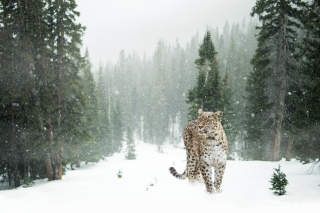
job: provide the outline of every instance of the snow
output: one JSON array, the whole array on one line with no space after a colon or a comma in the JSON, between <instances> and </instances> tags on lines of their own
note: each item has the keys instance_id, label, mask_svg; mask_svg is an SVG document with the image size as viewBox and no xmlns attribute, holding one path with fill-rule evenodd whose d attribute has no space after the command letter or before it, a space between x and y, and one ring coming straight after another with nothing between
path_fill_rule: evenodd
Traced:
<instances>
[{"instance_id":1,"label":"snow","mask_svg":"<svg viewBox=\"0 0 320 213\"><path fill-rule=\"evenodd\" d=\"M304 165L296 161L263 162L259 161L228 161L222 187L222 193L209 194L205 190L205 185L200 183L194 184L190 183L186 180L178 180L169 173L168 168L173 165L181 174L185 166L185 151L179 143L180 148L175 148L171 145L164 145L162 153L157 152L157 146L138 141L136 149L137 160L125 160L125 152L119 153L96 164L83 165L77 170L68 170L62 181L53 181L49 182L45 180L37 181L34 186L27 188L21 188L4 191L0 191L1 211L6 213L29 212L35 213L68 212L128 212L134 210L134 212L191 212L210 211L214 212L234 210L238 212L257 212L258 210L279 212L283 210L295 210L292 212L320 209L320 173L317 167L311 175L306 173L312 164ZM286 175L289 183L286 188L287 194L283 196L274 195L270 188L270 180L274 170L280 163L281 169ZM122 178L118 178L118 172L122 171Z\"/></svg>"}]
</instances>

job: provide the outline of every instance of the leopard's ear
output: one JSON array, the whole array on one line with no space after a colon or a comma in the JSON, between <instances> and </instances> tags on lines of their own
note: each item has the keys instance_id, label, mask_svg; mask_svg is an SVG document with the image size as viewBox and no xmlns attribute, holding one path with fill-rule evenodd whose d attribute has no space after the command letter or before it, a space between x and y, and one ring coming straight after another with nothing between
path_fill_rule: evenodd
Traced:
<instances>
[{"instance_id":1,"label":"leopard's ear","mask_svg":"<svg viewBox=\"0 0 320 213\"><path fill-rule=\"evenodd\" d=\"M202 116L203 112L204 111L200 108L198 111L198 118Z\"/></svg>"},{"instance_id":2,"label":"leopard's ear","mask_svg":"<svg viewBox=\"0 0 320 213\"><path fill-rule=\"evenodd\" d=\"M218 111L213 114L215 114L217 118L221 119L223 115L223 112L222 111Z\"/></svg>"}]
</instances>

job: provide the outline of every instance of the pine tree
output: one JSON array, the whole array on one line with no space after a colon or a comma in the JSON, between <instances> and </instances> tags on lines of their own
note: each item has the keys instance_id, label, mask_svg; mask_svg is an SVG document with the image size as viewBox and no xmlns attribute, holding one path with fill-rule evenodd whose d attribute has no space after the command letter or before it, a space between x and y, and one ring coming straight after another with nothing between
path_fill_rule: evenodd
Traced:
<instances>
[{"instance_id":1,"label":"pine tree","mask_svg":"<svg viewBox=\"0 0 320 213\"><path fill-rule=\"evenodd\" d=\"M198 109L201 108L205 111L214 111L221 110L225 107L222 98L222 83L218 68L218 62L216 58L217 53L212 42L210 32L207 32L199 49L199 58L195 62L199 71L199 74L197 78L197 82L196 86L192 89L188 91L187 98L187 103L190 105L188 117L188 120L192 120L196 118Z\"/></svg>"},{"instance_id":2,"label":"pine tree","mask_svg":"<svg viewBox=\"0 0 320 213\"><path fill-rule=\"evenodd\" d=\"M82 130L79 126L79 124L83 115L82 108L84 102L84 98L81 93L79 72L83 63L83 59L80 53L81 41L81 37L84 31L84 27L75 21L79 14L76 10L76 4L74 0L58 0L56 1L49 1L48 9L50 16L49 23L51 39L50 37L52 52L54 73L55 75L54 82L56 94L54 95L56 102L55 104L56 108L55 116L52 120L55 134L53 147L55 154L56 161L53 166L56 166L55 179L62 179L64 159L64 150L67 150L68 145L72 146L75 143L79 143L77 136L81 134Z\"/></svg>"},{"instance_id":3,"label":"pine tree","mask_svg":"<svg viewBox=\"0 0 320 213\"><path fill-rule=\"evenodd\" d=\"M269 110L271 107L267 94L267 72L263 72L263 68L264 64L269 60L265 58L265 53L262 49L258 47L255 57L252 61L253 64L257 64L254 71L249 74L246 88L247 94L248 94L246 98L248 103L249 103L246 107L246 131L247 129L246 142L247 142L244 148L245 152L244 156L246 159L261 160L267 160L268 158L266 156L267 152L265 142L266 138L265 133L268 129L270 123L263 118L268 117ZM254 60L258 59L259 63Z\"/></svg>"},{"instance_id":4,"label":"pine tree","mask_svg":"<svg viewBox=\"0 0 320 213\"><path fill-rule=\"evenodd\" d=\"M281 171L280 170L280 164L277 169L275 167L275 172L274 172L272 177L270 181L272 188L269 189L275 191L274 193L280 196L286 194L286 192L285 188L288 184L288 180L286 178L286 174Z\"/></svg>"},{"instance_id":5,"label":"pine tree","mask_svg":"<svg viewBox=\"0 0 320 213\"><path fill-rule=\"evenodd\" d=\"M291 117L290 121L293 126L291 133L295 136L294 147L296 156L303 162L308 162L320 157L320 143L318 139L320 136L320 111L319 107L320 103L320 70L319 66L320 60L320 54L319 50L320 46L320 31L319 27L320 9L320 0L314 0L304 7L304 15L302 18L302 22L304 26L305 32L303 36L302 44L300 46L301 66L300 72L301 76L300 83L293 88L288 99L292 104L290 109L291 111ZM302 131L305 134L301 134Z\"/></svg>"},{"instance_id":6,"label":"pine tree","mask_svg":"<svg viewBox=\"0 0 320 213\"><path fill-rule=\"evenodd\" d=\"M244 20L241 29L239 24L233 24L231 29L230 38L227 57L222 59L225 63L226 69L226 73L229 78L227 83L228 83L232 90L232 95L229 106L229 119L226 115L224 119L227 120L228 128L226 128L229 144L229 149L230 153L234 153L239 151L241 145L244 140L245 132L245 126L243 121L245 120L245 115L244 108L246 103L245 96L246 92L245 90L247 81L247 77L250 71L250 63L249 58L251 58L252 54L255 49L252 50L250 45L248 45L248 40L249 35L248 30L255 29L255 27L247 27ZM252 42L254 42L256 38L252 38Z\"/></svg>"},{"instance_id":7,"label":"pine tree","mask_svg":"<svg viewBox=\"0 0 320 213\"><path fill-rule=\"evenodd\" d=\"M269 157L265 158L275 161L280 159L281 135L287 129L286 122L289 115L286 110L286 106L291 104L286 102L286 98L290 87L297 78L297 57L296 59L297 34L296 30L300 28L299 16L301 13L300 9L303 4L300 0L291 1L285 0L258 0L250 15L258 15L259 19L262 23L261 27L258 27L259 31L258 38L258 48L252 60L254 74L251 74L251 83L254 83L254 76L261 79L262 86L259 88L261 97L254 97L256 92L249 89L247 114L248 128L252 127L252 119L249 117L253 114L256 117L253 119L259 119L260 123L255 123L259 126L253 127L258 130L250 131L257 133L258 138L248 130L248 138L251 138L250 141L259 140L264 143L269 153ZM263 105L259 112L258 105L263 102L270 104L269 106ZM266 124L271 127L266 129ZM255 111L249 111L255 107ZM259 134L259 128L263 130Z\"/></svg>"},{"instance_id":8,"label":"pine tree","mask_svg":"<svg viewBox=\"0 0 320 213\"><path fill-rule=\"evenodd\" d=\"M84 28L79 24L74 24L75 18L80 14L75 11L76 5L74 1L63 1L22 0L18 1L0 1L1 37L0 41L1 55L0 53L1 79L0 99L1 105L0 114L1 130L6 129L7 133L0 131L1 137L8 141L4 147L0 142L1 150L5 150L3 166L0 174L7 173L9 183L18 186L24 181L31 181L38 178L47 178L51 180L62 178L63 164L68 162L63 160L63 150L67 142L71 145L76 144L72 141L82 130L78 125L82 118L81 109L83 104L80 92L78 73L82 59L80 54L81 38Z\"/></svg>"},{"instance_id":9,"label":"pine tree","mask_svg":"<svg viewBox=\"0 0 320 213\"><path fill-rule=\"evenodd\" d=\"M79 165L79 161L82 160L86 162L98 162L103 156L102 149L103 145L99 139L99 127L98 104L96 86L93 75L91 69L92 66L90 61L88 48L85 53L85 60L84 67L80 73L82 94L84 96L85 102L83 109L84 115L82 119L83 131L78 140L82 141L77 148L79 150L75 160Z\"/></svg>"},{"instance_id":10,"label":"pine tree","mask_svg":"<svg viewBox=\"0 0 320 213\"><path fill-rule=\"evenodd\" d=\"M232 120L232 108L230 103L232 94L231 89L228 84L229 77L227 72L225 73L225 77L222 79L219 72L219 67L217 59L217 53L211 38L211 33L208 31L205 36L203 42L200 46L199 51L199 58L195 60L195 63L199 72L196 85L194 88L188 91L187 98L186 102L190 105L189 110L188 116L188 120L196 119L198 109L201 108L206 111L212 111L223 110L226 116L224 120L226 124ZM232 125L223 125L226 127L226 131L228 131Z\"/></svg>"},{"instance_id":11,"label":"pine tree","mask_svg":"<svg viewBox=\"0 0 320 213\"><path fill-rule=\"evenodd\" d=\"M36 98L38 91L35 85L38 85L36 61L39 50L44 50L41 48L35 49L37 40L42 41L40 37L41 33L35 34L35 28L44 30L44 26L39 18L43 13L43 3L39 1L34 1L35 5L29 6L27 1L9 1L3 2L2 0L1 4L0 15L1 19L0 40L1 53L0 57L1 75L0 100L1 104L0 115L1 129L5 131L0 133L6 143L0 148L4 150L2 163L4 166L4 171L0 171L7 173L9 185L19 186L23 179L28 179L29 174L35 174L42 177L42 175L37 168L33 167L31 172L32 159L41 163L42 152L40 151L43 147L38 140L39 138L37 122ZM40 155L32 156L26 150L33 147L38 144L37 149L31 150ZM38 39L35 35L39 35Z\"/></svg>"},{"instance_id":12,"label":"pine tree","mask_svg":"<svg viewBox=\"0 0 320 213\"><path fill-rule=\"evenodd\" d=\"M107 84L107 77L105 72L103 69L102 65L100 64L98 72L97 90L98 110L98 125L99 129L98 132L100 133L97 137L97 142L98 140L101 145L101 149L105 156L107 156L113 153L112 144L112 132L110 119L111 119L111 102L109 98L106 94L108 94L109 89L108 86L110 87L111 86Z\"/></svg>"}]
</instances>

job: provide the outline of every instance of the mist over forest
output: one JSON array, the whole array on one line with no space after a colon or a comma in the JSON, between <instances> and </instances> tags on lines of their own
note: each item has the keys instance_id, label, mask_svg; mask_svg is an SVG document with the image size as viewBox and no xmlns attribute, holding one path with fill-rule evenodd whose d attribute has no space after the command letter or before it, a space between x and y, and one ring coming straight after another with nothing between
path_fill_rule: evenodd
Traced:
<instances>
[{"instance_id":1,"label":"mist over forest","mask_svg":"<svg viewBox=\"0 0 320 213\"><path fill-rule=\"evenodd\" d=\"M122 120L125 128L129 127L135 130L140 139L160 146L167 141L171 143L178 144L182 138L182 131L188 121L188 113L190 106L186 103L188 91L192 89L196 84L199 71L195 62L199 55L198 51L206 32L201 34L196 31L186 46L182 46L177 38L176 43L169 44L163 39L159 40L157 44L153 55L150 58L145 55L141 56L134 52L127 52L124 50L120 52L118 61L115 65L110 64L100 65L97 78L98 90L99 95L112 102L119 103L122 114ZM250 61L257 47L257 42L254 35L257 20L253 19L248 22L230 24L226 21L222 31L220 33L218 28L208 27L207 31L209 32L215 48L218 65L219 74L226 83L226 87L230 88L232 95L230 102L232 111L227 112L223 109L214 108L210 110L223 110L227 114L243 119L245 102L244 97L247 77L252 67ZM230 139L230 147L241 146L238 138L236 143L235 138L232 143ZM242 139L243 135L242 130L234 135ZM233 129L235 124L226 124ZM242 125L240 121L238 125Z\"/></svg>"},{"instance_id":2,"label":"mist over forest","mask_svg":"<svg viewBox=\"0 0 320 213\"><path fill-rule=\"evenodd\" d=\"M90 55L90 45L82 55L82 38L86 32L85 26L76 21L79 14L75 0L0 1L0 183L0 188L18 187L37 179L60 180L65 172L66 165L79 168L81 162L96 162L122 150L124 144L131 148L127 156L134 158L134 138L138 138L147 143L156 144L160 153L163 144L168 143L178 147L182 140L182 132L186 124L197 117L197 109L202 108L206 111L224 111L222 122L229 142L228 160L255 160L272 161L297 159L304 163L320 160L320 73L319 66L320 32L319 28L320 0L307 1L258 1L253 5L251 19L231 24L226 20L222 29L209 25L204 32L196 31L186 44L181 44L178 37L174 43L168 43L165 38L159 38L152 55L142 54L124 49L118 54L118 59L114 64L103 60L98 67L93 67Z\"/></svg>"}]
</instances>

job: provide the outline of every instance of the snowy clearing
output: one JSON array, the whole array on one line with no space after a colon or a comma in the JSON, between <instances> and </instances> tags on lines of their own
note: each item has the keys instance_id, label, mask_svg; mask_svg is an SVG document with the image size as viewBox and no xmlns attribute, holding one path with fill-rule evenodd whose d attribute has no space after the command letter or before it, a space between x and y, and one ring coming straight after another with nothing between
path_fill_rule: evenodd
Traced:
<instances>
[{"instance_id":1,"label":"snowy clearing","mask_svg":"<svg viewBox=\"0 0 320 213\"><path fill-rule=\"evenodd\" d=\"M203 183L191 184L187 180L183 181L176 179L169 173L168 168L173 165L182 174L185 164L185 150L167 145L163 147L163 153L159 153L156 146L140 142L137 145L137 160L125 160L125 153L116 154L112 157L95 165L84 165L80 168L75 170L68 170L62 181L47 182L46 180L37 181L35 185L28 188L21 188L4 191L0 191L1 212L30 212L34 213L47 212L125 212L129 211L150 212L164 212L183 211L189 212L203 210L217 211L236 210L242 212L253 212L257 210L272 210L276 212L283 210L312 210L320 208L320 174L318 168L309 176L307 172L311 165L306 165L293 161L289 162L283 161L279 162L241 161L228 161L222 187L223 193L208 194ZM281 169L287 176L289 184L286 188L288 193L283 196L274 195L270 189L271 185L269 182L274 170L280 163ZM118 171L122 171L122 178L118 178Z\"/></svg>"}]
</instances>

